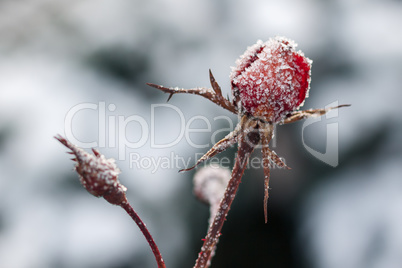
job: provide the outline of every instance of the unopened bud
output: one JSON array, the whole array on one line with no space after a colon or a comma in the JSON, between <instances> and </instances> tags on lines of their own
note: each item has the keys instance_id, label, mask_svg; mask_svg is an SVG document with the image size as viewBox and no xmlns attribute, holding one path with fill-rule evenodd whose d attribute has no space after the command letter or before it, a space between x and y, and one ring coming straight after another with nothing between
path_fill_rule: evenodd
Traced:
<instances>
[{"instance_id":1,"label":"unopened bud","mask_svg":"<svg viewBox=\"0 0 402 268\"><path fill-rule=\"evenodd\" d=\"M211 213L210 217L210 221L214 218L219 206L219 204L224 194L227 185L231 177L231 173L229 169L222 167L218 165L211 165L198 170L193 179L194 187L193 191L196 197L201 201L210 205L210 209Z\"/></svg>"},{"instance_id":2,"label":"unopened bud","mask_svg":"<svg viewBox=\"0 0 402 268\"><path fill-rule=\"evenodd\" d=\"M114 159L106 159L104 155L100 154L97 150L93 149L93 154L90 154L66 140L66 139L59 135L54 137L73 152L70 153L76 157L71 160L76 161L75 171L76 170L80 178L81 183L88 192L97 197L103 197L110 203L117 205L119 205L127 201L125 194L126 187L121 184L118 179L118 175L120 171L117 167Z\"/></svg>"}]
</instances>

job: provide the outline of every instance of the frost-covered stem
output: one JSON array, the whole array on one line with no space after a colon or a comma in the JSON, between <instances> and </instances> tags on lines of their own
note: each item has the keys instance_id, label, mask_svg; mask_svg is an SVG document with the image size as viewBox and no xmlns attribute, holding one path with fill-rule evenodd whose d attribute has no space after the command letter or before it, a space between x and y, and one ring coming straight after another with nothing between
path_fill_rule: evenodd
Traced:
<instances>
[{"instance_id":1,"label":"frost-covered stem","mask_svg":"<svg viewBox=\"0 0 402 268\"><path fill-rule=\"evenodd\" d=\"M153 87L162 91L170 94L168 102L174 94L185 93L199 95L209 100L227 110L235 114L239 113L238 112L238 108L229 100L222 95L221 89L217 82L212 74L211 70L209 70L210 81L212 88L200 88L202 87L187 89L175 87L164 87L164 86L151 83L147 83L147 85Z\"/></svg>"},{"instance_id":2,"label":"frost-covered stem","mask_svg":"<svg viewBox=\"0 0 402 268\"><path fill-rule=\"evenodd\" d=\"M146 226L139 216L134 210L132 206L127 202L123 202L120 206L128 213L135 222L143 234L149 244L152 251L154 255L159 268L166 268L164 261L160 252L154 240Z\"/></svg>"},{"instance_id":3,"label":"frost-covered stem","mask_svg":"<svg viewBox=\"0 0 402 268\"><path fill-rule=\"evenodd\" d=\"M196 261L194 268L205 268L209 267L211 259L214 253L215 248L221 234L221 230L236 194L238 188L241 181L242 176L247 165L248 159L254 148L253 144L250 144L243 136L239 142L238 153L236 159L231 178L226 188L225 193L220 203L218 211L216 214L214 219L210 226L197 260ZM258 134L251 133L247 137L248 141L253 141L253 143L258 143L259 138Z\"/></svg>"}]
</instances>

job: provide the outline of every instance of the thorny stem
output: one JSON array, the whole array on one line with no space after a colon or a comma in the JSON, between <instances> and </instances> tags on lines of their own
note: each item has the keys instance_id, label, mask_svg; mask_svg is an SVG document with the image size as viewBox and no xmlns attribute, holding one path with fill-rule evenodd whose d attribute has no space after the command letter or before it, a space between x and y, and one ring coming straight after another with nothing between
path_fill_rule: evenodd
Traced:
<instances>
[{"instance_id":1,"label":"thorny stem","mask_svg":"<svg viewBox=\"0 0 402 268\"><path fill-rule=\"evenodd\" d=\"M130 202L124 202L119 205L131 216L131 217L135 222L143 234L149 244L152 251L154 255L159 268L166 268L164 261L160 252L153 238L147 228L145 224L129 203Z\"/></svg>"},{"instance_id":2,"label":"thorny stem","mask_svg":"<svg viewBox=\"0 0 402 268\"><path fill-rule=\"evenodd\" d=\"M88 153L71 143L60 135L55 136L55 138L72 151L68 153L75 155L73 160L77 162L75 169L77 172L84 187L88 192L97 197L102 197L107 201L112 204L120 206L130 215L141 231L149 244L154 255L159 268L166 268L166 267L160 252L156 244L144 223L137 214L127 200L125 193L126 189L119 181L117 177L120 171L115 164L113 159L107 159L96 150L94 148L93 151L94 155Z\"/></svg>"},{"instance_id":3,"label":"thorny stem","mask_svg":"<svg viewBox=\"0 0 402 268\"><path fill-rule=\"evenodd\" d=\"M220 232L235 196L250 155L254 149L255 145L262 141L263 149L262 147L265 180L264 181L264 210L265 222L267 222L267 204L269 193L270 161L279 167L283 167L288 168L284 162L272 151L268 147L270 141L272 137L272 126L275 122L260 120L251 120L250 115L244 114L237 105L240 102L238 94L234 93L234 99L232 102L227 98L222 97L221 89L210 71L210 81L212 88L194 88L190 89L167 87L150 83L146 84L150 86L170 94L168 100L175 94L184 93L199 95L209 100L227 110L235 114L239 114L243 116L240 123L240 129L233 132L216 144L192 167L180 171L187 171L192 169L202 162L223 151L238 141L238 152L233 170L232 175L213 221L210 225L207 235L195 264L194 268L208 268L220 236ZM341 105L325 109L313 109L302 111L294 111L290 113L279 124L285 124L292 123L310 117L321 116L333 109L351 106L349 105ZM263 132L268 129L268 133Z\"/></svg>"},{"instance_id":4,"label":"thorny stem","mask_svg":"<svg viewBox=\"0 0 402 268\"><path fill-rule=\"evenodd\" d=\"M221 230L226 219L226 217L230 209L232 203L234 199L250 155L254 149L254 145L259 143L259 135L254 132L247 134L247 136L241 134L241 138L239 141L239 145L238 152L232 174L232 176L228 184L224 195L220 203L218 211L216 214L214 219L209 228L207 235L195 264L194 268L205 268L209 267L211 259L214 253L215 248L221 234ZM251 145L249 141L253 141Z\"/></svg>"},{"instance_id":5,"label":"thorny stem","mask_svg":"<svg viewBox=\"0 0 402 268\"><path fill-rule=\"evenodd\" d=\"M265 223L267 223L268 219L268 215L267 210L269 194L270 169L270 160L271 158L269 156L270 152L269 147L269 143L272 138L273 134L273 127L270 123L267 127L260 131L262 146L263 163L264 171L264 215ZM268 133L266 133L262 130L268 130Z\"/></svg>"},{"instance_id":6,"label":"thorny stem","mask_svg":"<svg viewBox=\"0 0 402 268\"><path fill-rule=\"evenodd\" d=\"M239 132L236 128L236 130L230 133L224 138L218 142L204 155L197 161L195 165L189 168L180 170L179 172L188 171L193 169L201 163L224 151L229 147L236 143L237 141L237 137L239 134Z\"/></svg>"},{"instance_id":7,"label":"thorny stem","mask_svg":"<svg viewBox=\"0 0 402 268\"><path fill-rule=\"evenodd\" d=\"M345 107L349 107L352 105L348 104L343 104L345 105L341 105L324 109L311 109L307 110L295 111L288 115L288 117L283 120L282 124L286 124L296 122L300 120L305 119L311 117L316 117L321 116L332 110L341 108Z\"/></svg>"},{"instance_id":8,"label":"thorny stem","mask_svg":"<svg viewBox=\"0 0 402 268\"><path fill-rule=\"evenodd\" d=\"M175 87L164 87L164 86L151 83L147 83L147 85L153 87L162 91L169 94L168 102L174 94L185 93L199 95L209 100L227 110L235 114L239 113L238 112L238 108L231 102L227 98L223 97L220 87L216 81L210 69L209 72L210 81L212 88L200 88L202 87L187 89Z\"/></svg>"}]
</instances>

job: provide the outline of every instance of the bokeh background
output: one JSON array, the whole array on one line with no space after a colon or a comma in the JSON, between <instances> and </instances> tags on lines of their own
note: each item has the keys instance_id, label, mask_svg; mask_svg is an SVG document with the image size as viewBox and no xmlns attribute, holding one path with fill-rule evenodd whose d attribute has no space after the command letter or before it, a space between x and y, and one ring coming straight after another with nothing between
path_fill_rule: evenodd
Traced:
<instances>
[{"instance_id":1,"label":"bokeh background","mask_svg":"<svg viewBox=\"0 0 402 268\"><path fill-rule=\"evenodd\" d=\"M205 153L208 148L195 148L184 138L170 148L155 148L151 144L151 130L157 143L162 144L175 140L181 132L181 119L174 110L163 107L155 111L152 126L151 104L166 104L167 95L146 86L146 82L185 87L208 86L208 68L212 69L225 95L230 94L229 68L248 46L276 35L286 36L296 41L303 52L313 60L311 91L303 108L319 108L337 101L341 104L350 103L352 107L340 110L337 117L326 118L305 128L302 140L303 122L277 128L274 149L292 169L273 171L269 204L269 223L263 224L263 169L248 169L224 227L212 267L250 267L375 268L402 267L402 121L401 112L402 90L402 2L395 0L283 1L139 0L57 0L0 0L0 268L155 267L153 256L140 232L123 210L91 196L81 187L65 149L52 137L58 133L65 135L65 120L69 110L79 104L96 104L98 109L81 111L74 116L70 126L76 139L85 142L97 142L103 155L115 158L122 172L120 180L128 189L128 198L146 223L158 244L168 267L192 267L207 229L208 208L193 197L191 180L194 172L178 174L182 164L156 169L130 166L130 154L156 158L176 156L194 162L197 154ZM211 123L211 131L190 134L194 143L212 145L211 133L224 129L216 137L223 137L231 126L227 120L213 120L217 116L227 116L236 125L237 117L199 97L175 95L169 103L181 110L186 123L195 116L205 116ZM338 125L339 165L334 168L309 154L304 145L325 153L327 127L331 122ZM145 135L146 143L139 148L124 148L123 159L117 146L122 137L134 143L144 137L141 124L134 121L118 129L129 116L141 117L151 127ZM106 119L105 129L98 113L103 102L107 108L103 114ZM206 128L205 122L196 119L190 128ZM233 161L235 147L220 155ZM99 135L106 137L106 144L100 144Z\"/></svg>"}]
</instances>

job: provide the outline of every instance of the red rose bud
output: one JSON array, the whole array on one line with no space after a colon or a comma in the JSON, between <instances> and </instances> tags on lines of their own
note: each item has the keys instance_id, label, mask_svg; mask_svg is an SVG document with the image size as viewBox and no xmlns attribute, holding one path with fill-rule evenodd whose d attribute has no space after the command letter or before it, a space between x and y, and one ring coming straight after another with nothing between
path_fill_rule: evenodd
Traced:
<instances>
[{"instance_id":1,"label":"red rose bud","mask_svg":"<svg viewBox=\"0 0 402 268\"><path fill-rule=\"evenodd\" d=\"M104 197L108 202L116 205L120 205L125 202L127 202L125 194L126 187L121 184L118 179L118 175L120 171L115 164L115 159L107 159L101 154L97 150L93 149L93 155L88 153L71 143L61 136L54 137L73 152L70 153L76 156L72 160L77 162L75 168L80 178L81 183L88 192L97 197Z\"/></svg>"},{"instance_id":2,"label":"red rose bud","mask_svg":"<svg viewBox=\"0 0 402 268\"><path fill-rule=\"evenodd\" d=\"M240 103L235 104L240 106L241 112L250 114L255 117L261 117L265 120L271 122L279 122L288 114L301 106L308 95L308 91L310 82L311 68L312 61L306 57L302 52L295 49L297 45L294 41L281 37L277 37L266 42L259 41L254 45L248 48L244 54L236 62L236 67L232 68L232 72L230 76L233 94Z\"/></svg>"}]
</instances>

